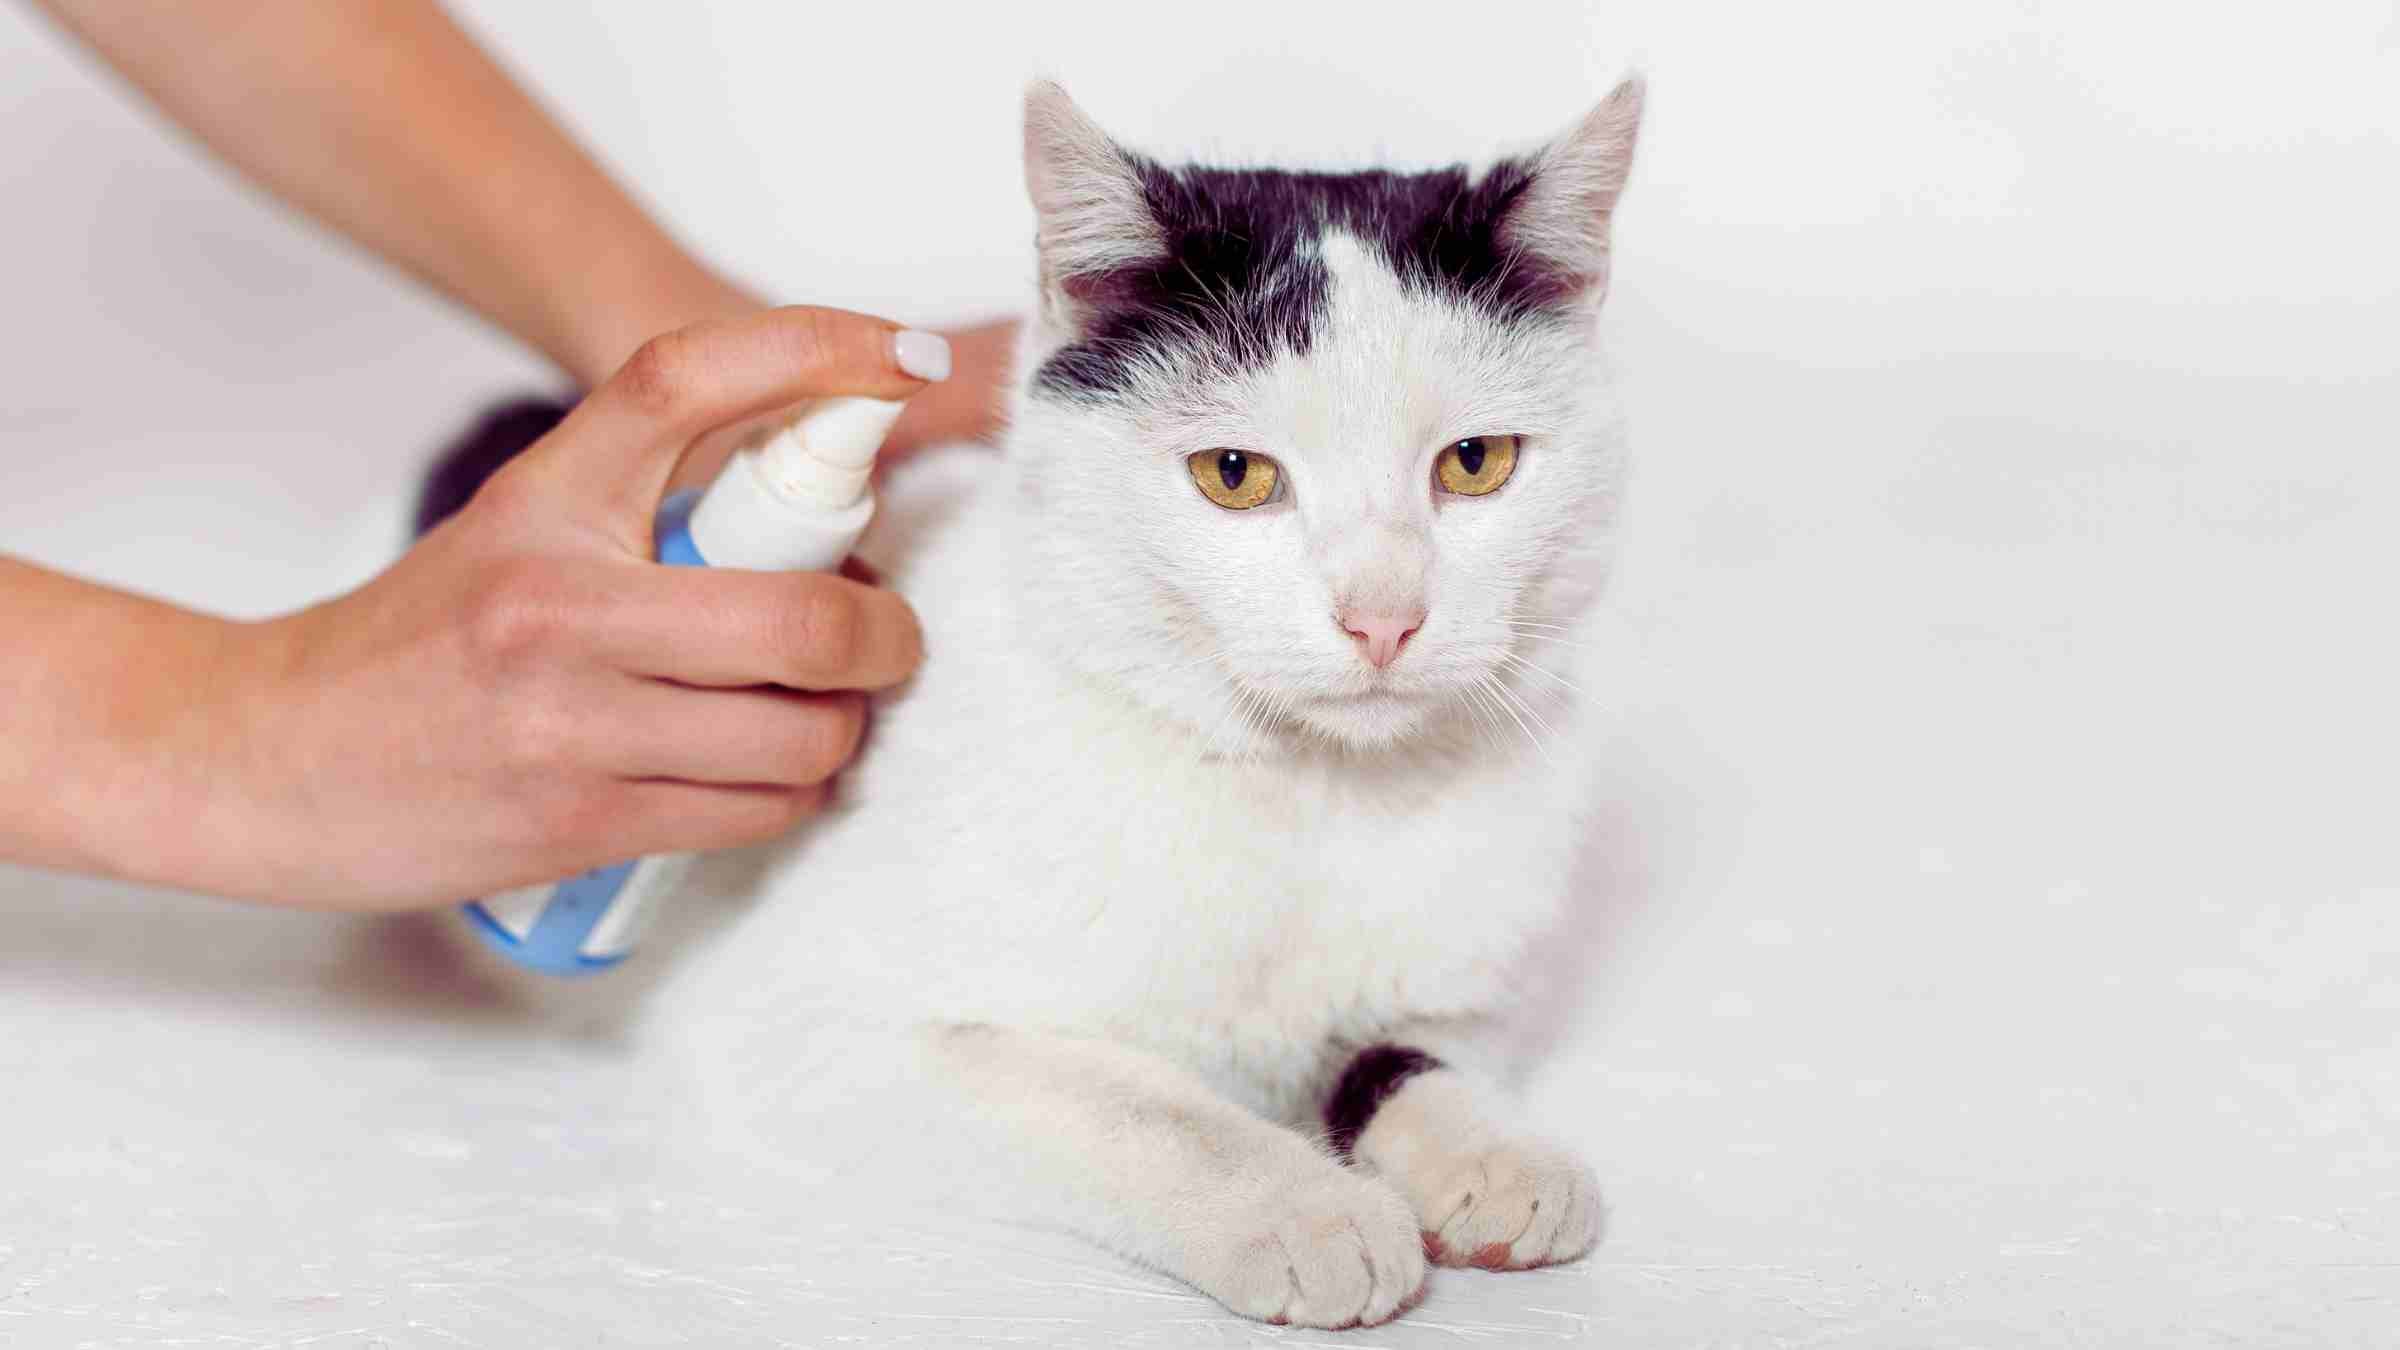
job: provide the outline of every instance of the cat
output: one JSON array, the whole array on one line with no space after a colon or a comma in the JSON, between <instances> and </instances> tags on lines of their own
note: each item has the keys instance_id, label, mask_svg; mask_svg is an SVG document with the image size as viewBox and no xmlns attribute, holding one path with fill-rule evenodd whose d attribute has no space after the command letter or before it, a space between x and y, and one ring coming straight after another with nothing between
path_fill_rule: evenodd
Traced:
<instances>
[{"instance_id":1,"label":"cat","mask_svg":"<svg viewBox=\"0 0 2400 1350\"><path fill-rule=\"evenodd\" d=\"M928 656L913 683L877 704L869 743L826 817L697 883L747 903L675 961L653 1014L703 1061L713 1112L750 1119L769 1153L809 1133L788 1104L833 1063L798 1052L831 1025L886 1029L906 1079L1033 1220L1067 1227L1261 1320L1326 1327L1380 1323L1419 1297L1430 1263L1518 1269L1577 1259L1597 1242L1604 1210L1592 1170L1522 1124L1503 1089L1526 956L1564 907L1589 795L1572 669L1607 568L1625 453L1618 407L1594 329L1610 278L1610 225L1631 165L1644 93L1628 80L1556 140L1484 170L1335 173L1169 167L1117 145L1054 84L1031 88L1025 106L1025 172L1037 219L1038 294L1023 331L1005 449L940 452L895 471L862 552L921 613Z\"/></svg>"}]
</instances>

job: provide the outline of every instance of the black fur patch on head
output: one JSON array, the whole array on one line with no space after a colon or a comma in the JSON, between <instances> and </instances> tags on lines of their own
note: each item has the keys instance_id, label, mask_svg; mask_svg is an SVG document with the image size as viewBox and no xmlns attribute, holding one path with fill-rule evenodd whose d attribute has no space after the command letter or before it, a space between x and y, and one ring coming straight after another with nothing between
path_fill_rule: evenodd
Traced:
<instances>
[{"instance_id":1,"label":"black fur patch on head","mask_svg":"<svg viewBox=\"0 0 2400 1350\"><path fill-rule=\"evenodd\" d=\"M1074 282L1070 293L1089 313L1080 337L1051 356L1034 377L1035 389L1072 398L1103 398L1123 393L1145 354L1189 349L1232 369L1256 368L1284 351L1305 355L1329 299L1331 280L1318 254L1318 241L1329 228L1351 235L1375 251L1405 282L1452 297L1506 323L1555 316L1577 295L1581 282L1509 247L1503 226L1508 212L1534 178L1529 162L1511 159L1474 178L1461 166L1421 173L1374 171L1340 174L1168 167L1127 154L1166 246L1165 255Z\"/></svg>"},{"instance_id":2,"label":"black fur patch on head","mask_svg":"<svg viewBox=\"0 0 2400 1350\"><path fill-rule=\"evenodd\" d=\"M1420 1050L1392 1044L1380 1044L1359 1052L1341 1075L1324 1110L1329 1142L1339 1157L1348 1160L1358 1139L1384 1104L1407 1080L1419 1074L1445 1067L1441 1060Z\"/></svg>"}]
</instances>

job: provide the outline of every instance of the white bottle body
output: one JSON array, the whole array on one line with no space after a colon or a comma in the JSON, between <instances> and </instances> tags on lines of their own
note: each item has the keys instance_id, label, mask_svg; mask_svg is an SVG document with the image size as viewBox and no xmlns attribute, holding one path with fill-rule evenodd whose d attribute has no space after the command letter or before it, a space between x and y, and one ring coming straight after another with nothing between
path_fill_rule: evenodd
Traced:
<instances>
[{"instance_id":1,"label":"white bottle body","mask_svg":"<svg viewBox=\"0 0 2400 1350\"><path fill-rule=\"evenodd\" d=\"M692 545L705 565L763 571L824 571L839 566L863 532L876 506L871 493L841 506L827 506L795 496L777 474L774 460L762 448L737 452L693 508L688 525Z\"/></svg>"}]
</instances>

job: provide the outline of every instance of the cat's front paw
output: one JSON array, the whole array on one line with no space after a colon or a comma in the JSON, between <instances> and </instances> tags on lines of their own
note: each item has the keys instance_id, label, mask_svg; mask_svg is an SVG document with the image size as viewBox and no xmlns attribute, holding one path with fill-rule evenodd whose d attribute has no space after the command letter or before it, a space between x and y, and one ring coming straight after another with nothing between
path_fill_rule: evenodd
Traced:
<instances>
[{"instance_id":1,"label":"cat's front paw","mask_svg":"<svg viewBox=\"0 0 2400 1350\"><path fill-rule=\"evenodd\" d=\"M1512 1141L1420 1163L1405 1176L1391 1176L1423 1221L1423 1247L1429 1259L1442 1264L1500 1270L1526 1269L1571 1260L1588 1253L1598 1241L1604 1213L1597 1179L1589 1167L1557 1146Z\"/></svg>"},{"instance_id":2,"label":"cat's front paw","mask_svg":"<svg viewBox=\"0 0 2400 1350\"><path fill-rule=\"evenodd\" d=\"M1416 1217L1400 1196L1380 1181L1329 1168L1326 1174L1260 1202L1222 1233L1203 1239L1192 1282L1234 1311L1264 1321L1330 1328L1377 1324L1390 1319L1419 1294L1427 1269Z\"/></svg>"}]
</instances>

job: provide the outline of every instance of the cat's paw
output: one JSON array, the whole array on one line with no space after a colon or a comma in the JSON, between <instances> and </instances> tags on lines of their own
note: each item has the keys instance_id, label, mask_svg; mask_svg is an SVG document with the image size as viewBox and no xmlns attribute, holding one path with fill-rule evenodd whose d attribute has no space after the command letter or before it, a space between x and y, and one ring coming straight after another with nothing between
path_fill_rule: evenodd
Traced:
<instances>
[{"instance_id":1,"label":"cat's paw","mask_svg":"<svg viewBox=\"0 0 2400 1350\"><path fill-rule=\"evenodd\" d=\"M1542 1143L1512 1141L1465 1152L1413 1169L1412 1176L1392 1178L1423 1218L1423 1248L1428 1258L1440 1264L1500 1270L1526 1269L1572 1260L1587 1253L1598 1242L1604 1213L1597 1179L1589 1167L1562 1149Z\"/></svg>"},{"instance_id":2,"label":"cat's paw","mask_svg":"<svg viewBox=\"0 0 2400 1350\"><path fill-rule=\"evenodd\" d=\"M1222 1233L1204 1240L1193 1283L1234 1311L1263 1321L1330 1328L1377 1324L1392 1318L1421 1291L1427 1268L1416 1217L1405 1201L1387 1185L1364 1176L1328 1169L1325 1174L1262 1201Z\"/></svg>"}]
</instances>

